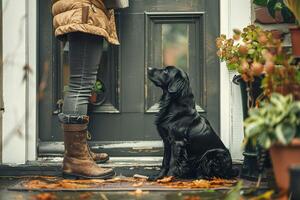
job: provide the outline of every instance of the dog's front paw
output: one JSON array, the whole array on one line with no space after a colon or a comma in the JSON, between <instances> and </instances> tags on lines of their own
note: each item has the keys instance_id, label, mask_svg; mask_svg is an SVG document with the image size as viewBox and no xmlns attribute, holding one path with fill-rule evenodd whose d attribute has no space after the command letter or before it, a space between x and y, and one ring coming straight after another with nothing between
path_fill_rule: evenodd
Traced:
<instances>
[{"instance_id":1,"label":"dog's front paw","mask_svg":"<svg viewBox=\"0 0 300 200\"><path fill-rule=\"evenodd\" d=\"M167 175L168 171L168 169L162 168L159 173L159 174L152 176L150 176L148 180L153 181L155 181L163 178Z\"/></svg>"},{"instance_id":2,"label":"dog's front paw","mask_svg":"<svg viewBox=\"0 0 300 200\"><path fill-rule=\"evenodd\" d=\"M179 177L178 169L174 167L175 168L171 168L166 175L166 176Z\"/></svg>"}]
</instances>

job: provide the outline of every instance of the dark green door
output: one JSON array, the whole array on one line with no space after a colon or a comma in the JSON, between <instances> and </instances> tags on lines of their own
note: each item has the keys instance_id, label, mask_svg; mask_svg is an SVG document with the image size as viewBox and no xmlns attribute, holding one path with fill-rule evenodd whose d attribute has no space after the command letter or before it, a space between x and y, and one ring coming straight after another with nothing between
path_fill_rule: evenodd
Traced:
<instances>
[{"instance_id":1,"label":"dark green door","mask_svg":"<svg viewBox=\"0 0 300 200\"><path fill-rule=\"evenodd\" d=\"M160 67L166 65L175 65L187 71L190 76L191 83L196 99L198 111L208 118L217 132L219 132L219 65L216 57L214 41L219 33L219 0L150 0L130 0L130 8L116 12L117 24L121 43L120 47L105 45L105 50L100 65L98 78L105 84L105 102L100 105L90 107L91 122L89 129L92 135L93 148L99 150L103 148L114 156L153 156L161 154L161 144L154 125L154 118L158 108L158 100L161 92L147 80L146 67ZM39 71L41 85L47 87L40 87L39 116L39 155L55 155L63 152L62 137L62 132L57 121L57 115L60 110L60 103L68 78L68 44L62 44L53 37L51 13L51 0L47 0L39 4Z\"/></svg>"}]
</instances>

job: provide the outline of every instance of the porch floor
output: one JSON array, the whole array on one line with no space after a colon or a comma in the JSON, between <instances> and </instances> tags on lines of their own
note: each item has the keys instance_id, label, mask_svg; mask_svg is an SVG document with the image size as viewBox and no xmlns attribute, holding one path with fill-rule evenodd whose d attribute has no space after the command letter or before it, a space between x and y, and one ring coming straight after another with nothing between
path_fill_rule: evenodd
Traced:
<instances>
[{"instance_id":1,"label":"porch floor","mask_svg":"<svg viewBox=\"0 0 300 200\"><path fill-rule=\"evenodd\" d=\"M37 162L30 162L24 165L0 165L0 200L12 199L21 200L57 200L86 199L115 200L120 199L124 200L139 199L156 200L160 199L165 200L213 200L224 199L230 188L220 190L206 189L199 189L191 191L166 189L163 191L156 190L148 191L144 188L140 191L136 191L133 189L127 189L120 185L119 184L120 190L104 190L94 191L96 190L76 191L14 191L8 189L23 181L36 178L33 176L55 176L59 177L61 174L61 158L44 159L40 158ZM119 176L131 177L135 174L149 176L157 173L161 162L161 158L136 158L113 158L106 164L104 166L109 167L113 167ZM254 182L243 180L245 189L254 187L257 182ZM264 182L261 187L256 191L259 193L265 192L268 188ZM235 165L240 166L236 162Z\"/></svg>"}]
</instances>

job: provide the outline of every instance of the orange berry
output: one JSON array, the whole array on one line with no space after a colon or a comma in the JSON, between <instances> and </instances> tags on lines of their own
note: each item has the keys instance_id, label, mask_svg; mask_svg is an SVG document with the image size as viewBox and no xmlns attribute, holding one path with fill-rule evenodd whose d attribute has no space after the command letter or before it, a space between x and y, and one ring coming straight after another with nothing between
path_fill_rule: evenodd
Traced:
<instances>
[{"instance_id":1,"label":"orange berry","mask_svg":"<svg viewBox=\"0 0 300 200\"><path fill-rule=\"evenodd\" d=\"M262 64L258 62L256 62L252 63L252 65L251 70L254 76L258 76L262 74L260 73L262 73L264 69Z\"/></svg>"},{"instance_id":2,"label":"orange berry","mask_svg":"<svg viewBox=\"0 0 300 200\"><path fill-rule=\"evenodd\" d=\"M267 61L264 66L265 70L266 73L271 74L274 72L275 68L275 66L273 62L271 61Z\"/></svg>"},{"instance_id":3,"label":"orange berry","mask_svg":"<svg viewBox=\"0 0 300 200\"><path fill-rule=\"evenodd\" d=\"M243 55L246 55L248 53L248 49L247 46L243 45L242 45L240 46L239 47L239 53Z\"/></svg>"},{"instance_id":4,"label":"orange berry","mask_svg":"<svg viewBox=\"0 0 300 200\"><path fill-rule=\"evenodd\" d=\"M258 41L262 44L266 44L268 41L268 39L266 35L265 34L261 34L260 36L259 34Z\"/></svg>"}]
</instances>

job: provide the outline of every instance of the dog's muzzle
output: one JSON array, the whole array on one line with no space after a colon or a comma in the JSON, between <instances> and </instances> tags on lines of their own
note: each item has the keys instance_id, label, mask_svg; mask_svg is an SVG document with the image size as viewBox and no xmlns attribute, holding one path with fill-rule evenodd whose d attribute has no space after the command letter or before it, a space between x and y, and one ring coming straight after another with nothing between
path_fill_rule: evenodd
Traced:
<instances>
[{"instance_id":1,"label":"dog's muzzle","mask_svg":"<svg viewBox=\"0 0 300 200\"><path fill-rule=\"evenodd\" d=\"M154 74L155 69L150 67L147 69L148 75L151 79L152 78Z\"/></svg>"}]
</instances>

